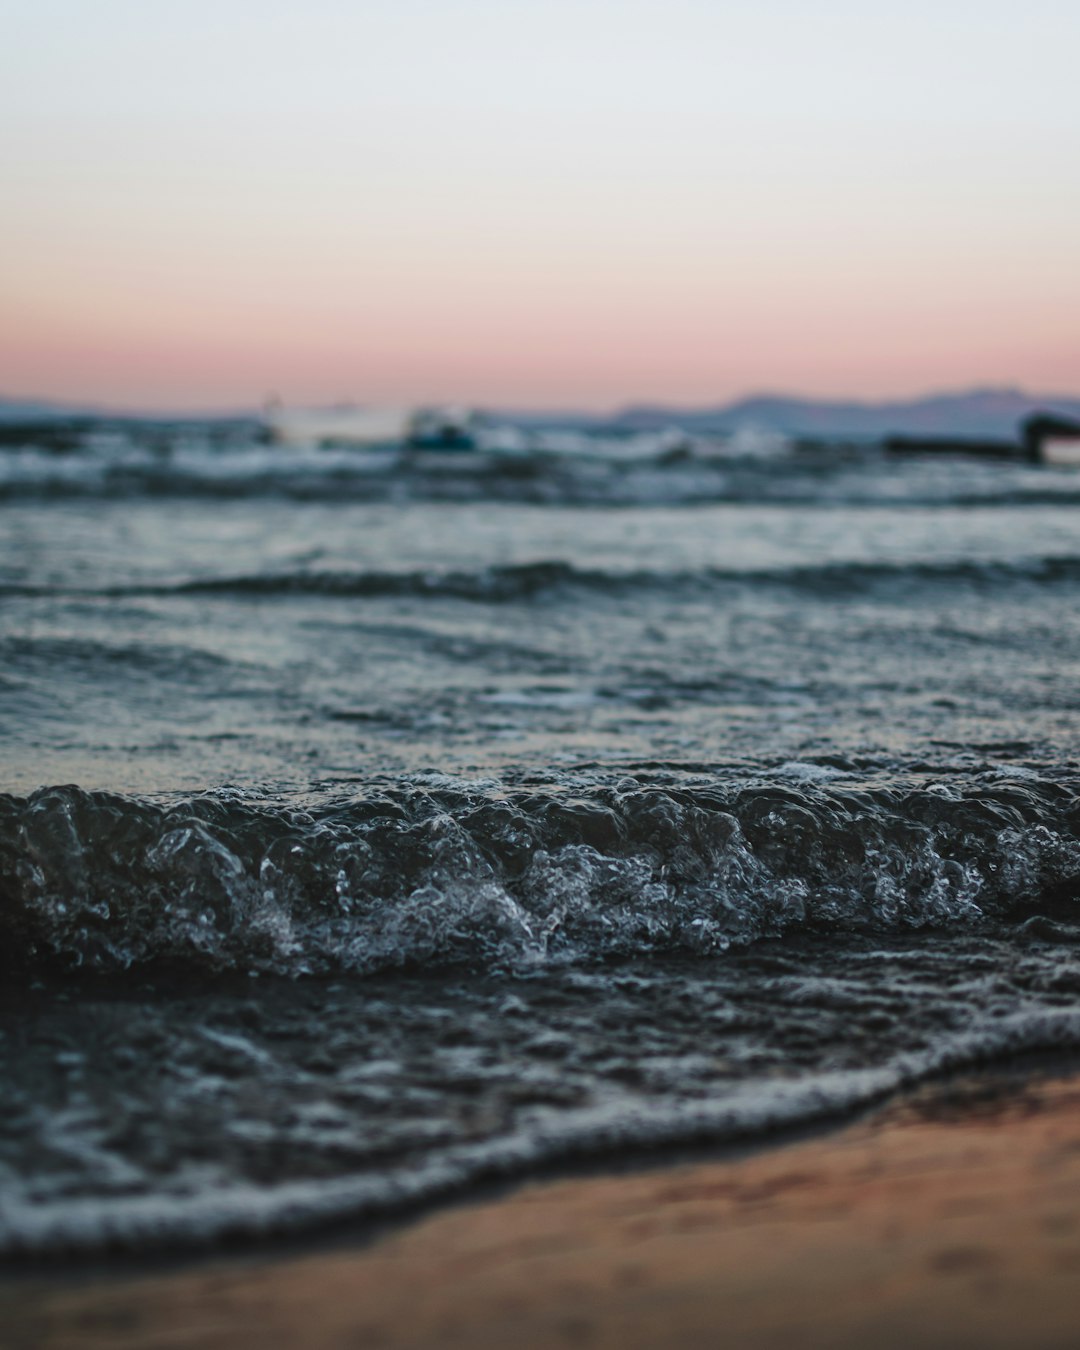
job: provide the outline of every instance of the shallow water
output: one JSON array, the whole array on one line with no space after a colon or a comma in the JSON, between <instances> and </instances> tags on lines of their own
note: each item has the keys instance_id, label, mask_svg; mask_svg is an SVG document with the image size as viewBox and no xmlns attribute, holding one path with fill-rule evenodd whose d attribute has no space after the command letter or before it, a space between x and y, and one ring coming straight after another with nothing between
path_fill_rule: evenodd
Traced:
<instances>
[{"instance_id":1,"label":"shallow water","mask_svg":"<svg viewBox=\"0 0 1080 1350\"><path fill-rule=\"evenodd\" d=\"M576 438L507 456L437 462L270 450L240 430L98 431L61 456L31 444L0 452L0 849L3 1070L12 1106L0 1128L0 1243L8 1252L205 1241L384 1209L576 1153L754 1132L847 1109L939 1069L1022 1049L1080 1044L1078 721L1080 701L1080 479L1023 465L890 460L871 448L736 454L723 445Z\"/></svg>"}]
</instances>

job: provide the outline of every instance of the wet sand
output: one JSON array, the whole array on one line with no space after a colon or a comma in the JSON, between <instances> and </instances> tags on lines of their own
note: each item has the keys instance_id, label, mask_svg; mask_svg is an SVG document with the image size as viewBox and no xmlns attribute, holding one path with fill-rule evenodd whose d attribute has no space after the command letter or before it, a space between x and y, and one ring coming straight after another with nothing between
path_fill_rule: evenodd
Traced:
<instances>
[{"instance_id":1,"label":"wet sand","mask_svg":"<svg viewBox=\"0 0 1080 1350\"><path fill-rule=\"evenodd\" d=\"M908 1347L1073 1347L1080 1344L1080 1076L999 1074L932 1086L830 1135L783 1145L748 1157L527 1185L504 1197L444 1210L360 1247L206 1261L169 1272L11 1275L0 1284L3 1346L79 1350L146 1347L351 1347L715 1347Z\"/></svg>"}]
</instances>

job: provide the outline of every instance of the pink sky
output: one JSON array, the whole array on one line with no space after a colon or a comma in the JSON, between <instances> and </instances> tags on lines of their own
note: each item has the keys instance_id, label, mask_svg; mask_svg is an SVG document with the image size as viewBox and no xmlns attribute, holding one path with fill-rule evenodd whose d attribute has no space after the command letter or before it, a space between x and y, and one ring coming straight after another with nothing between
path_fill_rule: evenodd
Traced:
<instances>
[{"instance_id":1,"label":"pink sky","mask_svg":"<svg viewBox=\"0 0 1080 1350\"><path fill-rule=\"evenodd\" d=\"M458 400L486 405L610 407L627 401L715 402L764 388L832 396L877 397L996 382L1061 393L1080 391L1080 174L1080 115L1069 53L1080 49L1078 9L1063 3L912 4L902 15L870 15L848 0L825 0L812 16L787 0L715 7L698 0L522 4L512 18L489 0L462 0L436 12L419 0L389 6L319 0L302 15L277 0L198 0L167 18L119 0L87 8L72 1L18 2L13 44L0 64L0 170L11 189L0 224L0 393L139 407L252 406L273 390L290 402Z\"/></svg>"}]
</instances>

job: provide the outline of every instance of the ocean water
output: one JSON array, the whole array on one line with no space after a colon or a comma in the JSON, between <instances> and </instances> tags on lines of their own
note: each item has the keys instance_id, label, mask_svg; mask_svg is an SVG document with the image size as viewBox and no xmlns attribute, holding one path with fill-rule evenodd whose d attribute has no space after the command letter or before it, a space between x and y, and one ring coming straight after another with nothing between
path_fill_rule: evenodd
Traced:
<instances>
[{"instance_id":1,"label":"ocean water","mask_svg":"<svg viewBox=\"0 0 1080 1350\"><path fill-rule=\"evenodd\" d=\"M888 458L876 448L520 432L498 451L454 456L272 449L246 427L99 425L63 445L13 442L0 451L0 1246L5 1257L212 1244L382 1213L568 1160L682 1143L762 1138L775 1128L839 1116L929 1075L1018 1053L1080 1046L1080 474L1006 463Z\"/></svg>"}]
</instances>

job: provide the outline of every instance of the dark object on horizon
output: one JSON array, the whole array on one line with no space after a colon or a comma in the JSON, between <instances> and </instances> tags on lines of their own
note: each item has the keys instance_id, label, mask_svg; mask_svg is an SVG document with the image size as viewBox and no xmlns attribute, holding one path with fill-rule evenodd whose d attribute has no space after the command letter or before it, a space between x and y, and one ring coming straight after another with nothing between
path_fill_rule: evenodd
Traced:
<instances>
[{"instance_id":1,"label":"dark object on horizon","mask_svg":"<svg viewBox=\"0 0 1080 1350\"><path fill-rule=\"evenodd\" d=\"M1054 414L1036 413L1021 422L1021 433L1027 457L1034 462L1061 465L1080 465L1080 421Z\"/></svg>"},{"instance_id":2,"label":"dark object on horizon","mask_svg":"<svg viewBox=\"0 0 1080 1350\"><path fill-rule=\"evenodd\" d=\"M899 435L891 435L884 439L883 444L887 454L914 455L931 454L972 456L980 458L1005 459L1020 459L1025 457L1025 448L1018 441L964 437L930 437Z\"/></svg>"},{"instance_id":3,"label":"dark object on horizon","mask_svg":"<svg viewBox=\"0 0 1080 1350\"><path fill-rule=\"evenodd\" d=\"M0 448L18 448L31 445L37 449L60 454L70 453L80 448L83 435L94 427L94 420L89 417L69 418L33 418L22 420L0 421Z\"/></svg>"},{"instance_id":4,"label":"dark object on horizon","mask_svg":"<svg viewBox=\"0 0 1080 1350\"><path fill-rule=\"evenodd\" d=\"M1061 466L1080 466L1080 421L1058 414L1037 412L1021 420L1018 440L958 437L891 435L883 440L884 449L890 454L909 455L938 454L971 456L980 458L1024 460L1031 463Z\"/></svg>"},{"instance_id":5,"label":"dark object on horizon","mask_svg":"<svg viewBox=\"0 0 1080 1350\"><path fill-rule=\"evenodd\" d=\"M473 410L453 408L418 409L409 418L406 429L405 443L408 448L414 450L471 451L477 448L478 415Z\"/></svg>"}]
</instances>

